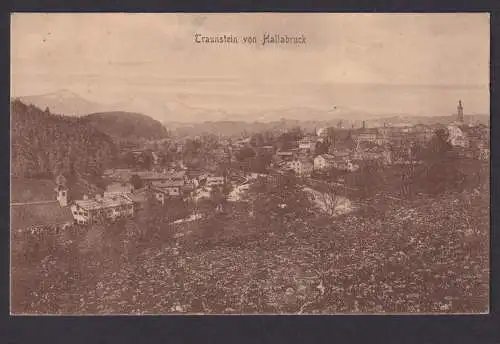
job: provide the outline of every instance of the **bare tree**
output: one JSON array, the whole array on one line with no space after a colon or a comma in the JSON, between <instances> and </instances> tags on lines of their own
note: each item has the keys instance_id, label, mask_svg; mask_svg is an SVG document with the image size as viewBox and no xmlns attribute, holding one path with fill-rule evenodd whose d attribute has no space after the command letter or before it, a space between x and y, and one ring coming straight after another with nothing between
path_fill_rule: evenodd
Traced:
<instances>
[{"instance_id":1,"label":"bare tree","mask_svg":"<svg viewBox=\"0 0 500 344\"><path fill-rule=\"evenodd\" d=\"M323 187L319 190L315 190L315 196L323 211L332 217L338 213L338 208L343 200L344 199L341 195L342 192L339 187L334 184L330 183L324 183Z\"/></svg>"}]
</instances>

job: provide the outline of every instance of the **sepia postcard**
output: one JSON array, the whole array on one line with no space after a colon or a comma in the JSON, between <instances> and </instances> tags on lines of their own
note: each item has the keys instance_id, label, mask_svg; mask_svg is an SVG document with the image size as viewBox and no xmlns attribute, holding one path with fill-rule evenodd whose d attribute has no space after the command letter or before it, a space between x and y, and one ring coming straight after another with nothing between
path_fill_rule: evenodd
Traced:
<instances>
[{"instance_id":1,"label":"sepia postcard","mask_svg":"<svg viewBox=\"0 0 500 344\"><path fill-rule=\"evenodd\" d=\"M11 20L11 225L10 310L12 315L115 315L378 314L480 314L489 313L490 245L490 96L489 91L490 19L487 13L396 14L324 13L230 13L220 14L154 13L12 13Z\"/></svg>"}]
</instances>

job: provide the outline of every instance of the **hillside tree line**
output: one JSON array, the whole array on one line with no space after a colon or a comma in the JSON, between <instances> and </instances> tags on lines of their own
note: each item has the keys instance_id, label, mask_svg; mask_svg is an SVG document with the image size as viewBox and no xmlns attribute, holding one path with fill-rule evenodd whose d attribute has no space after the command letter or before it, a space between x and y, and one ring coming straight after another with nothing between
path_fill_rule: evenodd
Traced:
<instances>
[{"instance_id":1,"label":"hillside tree line","mask_svg":"<svg viewBox=\"0 0 500 344\"><path fill-rule=\"evenodd\" d=\"M111 138L94 127L85 123L81 119L51 114L49 108L44 111L34 106L25 104L17 100L11 103L11 137L12 151L11 172L14 178L52 178L60 174L96 176L100 175L106 166L116 154L116 148Z\"/></svg>"}]
</instances>

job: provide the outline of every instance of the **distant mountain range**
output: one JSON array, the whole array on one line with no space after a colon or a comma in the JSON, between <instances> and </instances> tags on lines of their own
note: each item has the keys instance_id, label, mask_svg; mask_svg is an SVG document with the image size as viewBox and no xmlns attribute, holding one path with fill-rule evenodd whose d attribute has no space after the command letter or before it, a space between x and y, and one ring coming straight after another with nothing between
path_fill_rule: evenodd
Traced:
<instances>
[{"instance_id":1,"label":"distant mountain range","mask_svg":"<svg viewBox=\"0 0 500 344\"><path fill-rule=\"evenodd\" d=\"M34 105L43 110L49 108L50 112L54 114L59 114L69 116L80 116L92 113L103 111L105 106L101 104L89 101L78 95L68 90L63 89L56 92L39 95L17 97L17 99L28 105Z\"/></svg>"},{"instance_id":2,"label":"distant mountain range","mask_svg":"<svg viewBox=\"0 0 500 344\"><path fill-rule=\"evenodd\" d=\"M199 122L200 118L211 121L226 120L232 117L228 114L221 110L204 109L191 107L176 101L168 101L164 102L145 98L134 98L130 100L111 104L104 104L90 101L73 92L66 90L61 90L51 93L37 95L16 97L24 103L34 105L42 109L50 108L51 113L60 114L68 116L82 116L94 113L116 112L120 111L130 113L141 113L161 122L167 122L172 120L186 122Z\"/></svg>"},{"instance_id":3,"label":"distant mountain range","mask_svg":"<svg viewBox=\"0 0 500 344\"><path fill-rule=\"evenodd\" d=\"M385 125L405 125L441 123L446 124L455 120L452 115L426 117L400 114L377 114L338 105L327 109L300 107L258 111L250 113L232 113L222 110L192 107L175 100L154 100L147 98L134 98L127 101L111 104L103 104L90 101L68 90L61 90L57 92L34 96L18 97L24 104L32 104L42 109L49 108L52 113L63 114L69 116L82 116L99 112L100 122L107 113L115 119L118 112L144 114L160 122L170 129L186 133L199 132L229 133L259 130L263 128L285 128L298 125L311 130L319 126L337 126L341 120L345 129L353 126L361 127L364 120L366 127L375 127ZM489 115L474 114L465 116L467 122L489 123Z\"/></svg>"}]
</instances>

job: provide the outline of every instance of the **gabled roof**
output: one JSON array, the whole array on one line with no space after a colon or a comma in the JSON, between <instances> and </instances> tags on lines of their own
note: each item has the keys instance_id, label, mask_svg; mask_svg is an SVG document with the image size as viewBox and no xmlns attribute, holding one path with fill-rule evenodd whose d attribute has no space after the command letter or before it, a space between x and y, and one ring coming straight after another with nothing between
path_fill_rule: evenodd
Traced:
<instances>
[{"instance_id":1,"label":"gabled roof","mask_svg":"<svg viewBox=\"0 0 500 344\"><path fill-rule=\"evenodd\" d=\"M132 173L132 169L107 169L102 173L106 176L111 175L117 172L128 172Z\"/></svg>"},{"instance_id":2,"label":"gabled roof","mask_svg":"<svg viewBox=\"0 0 500 344\"><path fill-rule=\"evenodd\" d=\"M175 171L167 174L168 176L169 174L171 178L176 179L184 178L187 174L186 171Z\"/></svg>"},{"instance_id":3,"label":"gabled roof","mask_svg":"<svg viewBox=\"0 0 500 344\"><path fill-rule=\"evenodd\" d=\"M162 173L164 172L142 171L138 171L140 172L135 172L141 179L146 180L161 180L176 179L180 179L185 177L186 175L186 171L180 171L170 172Z\"/></svg>"},{"instance_id":4,"label":"gabled roof","mask_svg":"<svg viewBox=\"0 0 500 344\"><path fill-rule=\"evenodd\" d=\"M158 172L144 171L140 171L142 172L138 172L134 173L137 174L141 179L146 180L156 180L167 179L171 179L171 177L167 174Z\"/></svg>"},{"instance_id":5,"label":"gabled roof","mask_svg":"<svg viewBox=\"0 0 500 344\"><path fill-rule=\"evenodd\" d=\"M208 175L207 180L212 179L210 180L218 179L216 180L221 179L225 178L222 176L215 176L211 175L213 176L209 176Z\"/></svg>"},{"instance_id":6,"label":"gabled roof","mask_svg":"<svg viewBox=\"0 0 500 344\"><path fill-rule=\"evenodd\" d=\"M186 171L186 175L191 178L194 178L199 177L205 173L201 170L197 170L191 169Z\"/></svg>"},{"instance_id":7,"label":"gabled roof","mask_svg":"<svg viewBox=\"0 0 500 344\"><path fill-rule=\"evenodd\" d=\"M362 128L355 131L353 132L356 133L357 135L368 134L377 134L379 133L378 129L374 128Z\"/></svg>"},{"instance_id":8,"label":"gabled roof","mask_svg":"<svg viewBox=\"0 0 500 344\"><path fill-rule=\"evenodd\" d=\"M86 210L90 210L103 209L120 206L125 205L130 205L134 203L126 197L122 195L111 195L96 199L78 200L74 201L75 204Z\"/></svg>"},{"instance_id":9,"label":"gabled roof","mask_svg":"<svg viewBox=\"0 0 500 344\"><path fill-rule=\"evenodd\" d=\"M330 164L339 159L339 157L336 157L330 154L323 154L316 156L316 158L320 157L326 160Z\"/></svg>"},{"instance_id":10,"label":"gabled roof","mask_svg":"<svg viewBox=\"0 0 500 344\"><path fill-rule=\"evenodd\" d=\"M317 141L316 137L308 136L306 136L301 139L297 141L300 143L315 143Z\"/></svg>"},{"instance_id":11,"label":"gabled roof","mask_svg":"<svg viewBox=\"0 0 500 344\"><path fill-rule=\"evenodd\" d=\"M163 187L155 186L157 187L153 187L152 190L156 192L160 192L164 194L170 194L171 190L170 187Z\"/></svg>"},{"instance_id":12,"label":"gabled roof","mask_svg":"<svg viewBox=\"0 0 500 344\"><path fill-rule=\"evenodd\" d=\"M126 197L135 203L141 203L147 201L149 192L145 189L139 189L141 190L136 190L135 192L127 194Z\"/></svg>"},{"instance_id":13,"label":"gabled roof","mask_svg":"<svg viewBox=\"0 0 500 344\"><path fill-rule=\"evenodd\" d=\"M308 161L301 161L303 169L304 168L312 168L314 166L312 162Z\"/></svg>"},{"instance_id":14,"label":"gabled roof","mask_svg":"<svg viewBox=\"0 0 500 344\"><path fill-rule=\"evenodd\" d=\"M291 151L278 151L277 150L276 155L293 155L293 152Z\"/></svg>"},{"instance_id":15,"label":"gabled roof","mask_svg":"<svg viewBox=\"0 0 500 344\"><path fill-rule=\"evenodd\" d=\"M183 180L165 180L167 181L155 182L152 183L153 187L183 187L185 184Z\"/></svg>"},{"instance_id":16,"label":"gabled roof","mask_svg":"<svg viewBox=\"0 0 500 344\"><path fill-rule=\"evenodd\" d=\"M349 156L350 154L350 152L344 151L334 151L331 155L334 157L342 157Z\"/></svg>"}]
</instances>

